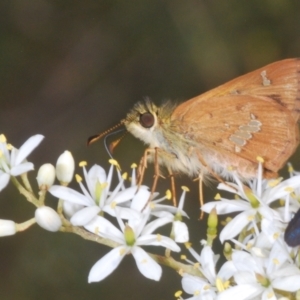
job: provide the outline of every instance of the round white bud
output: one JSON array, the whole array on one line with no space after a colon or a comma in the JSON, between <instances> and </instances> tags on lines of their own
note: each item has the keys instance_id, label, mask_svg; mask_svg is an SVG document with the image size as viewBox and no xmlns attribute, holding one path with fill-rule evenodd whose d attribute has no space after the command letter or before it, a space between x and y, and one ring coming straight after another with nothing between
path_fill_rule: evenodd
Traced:
<instances>
[{"instance_id":1,"label":"round white bud","mask_svg":"<svg viewBox=\"0 0 300 300\"><path fill-rule=\"evenodd\" d=\"M61 183L62 184L66 185L71 182L74 174L75 164L74 159L70 151L64 151L64 153L60 155L57 161L56 166L56 175L58 179Z\"/></svg>"},{"instance_id":2,"label":"round white bud","mask_svg":"<svg viewBox=\"0 0 300 300\"><path fill-rule=\"evenodd\" d=\"M61 220L58 214L55 210L50 207L46 206L42 206L42 207L37 208L35 212L35 218L38 225L48 231L55 232L59 230L62 224Z\"/></svg>"},{"instance_id":3,"label":"round white bud","mask_svg":"<svg viewBox=\"0 0 300 300\"><path fill-rule=\"evenodd\" d=\"M55 178L55 169L53 165L49 163L46 163L41 166L38 171L37 178L36 177L38 184L40 190L47 190L53 185Z\"/></svg>"}]
</instances>

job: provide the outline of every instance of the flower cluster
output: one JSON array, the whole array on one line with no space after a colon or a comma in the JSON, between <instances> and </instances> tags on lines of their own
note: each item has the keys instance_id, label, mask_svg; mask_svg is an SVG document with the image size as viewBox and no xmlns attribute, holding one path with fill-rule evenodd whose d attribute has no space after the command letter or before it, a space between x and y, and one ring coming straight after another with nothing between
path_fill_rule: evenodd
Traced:
<instances>
[{"instance_id":1,"label":"flower cluster","mask_svg":"<svg viewBox=\"0 0 300 300\"><path fill-rule=\"evenodd\" d=\"M141 246L160 246L170 251L178 252L181 250L177 243L183 243L188 241L189 237L188 229L182 218L187 216L183 209L185 195L187 190L185 187L177 208L161 202L171 199L169 190L165 196L157 199L158 193L151 194L148 187L136 184L136 166L133 165L130 183L127 187L127 173L121 175L118 163L114 160L110 160L111 166L108 173L99 165L94 165L87 171L85 162L79 163L83 171L84 182L80 175L75 176L81 190L80 192L68 187L74 176L75 163L70 151L65 151L58 159L55 167L49 163L42 165L37 172L37 181L39 188L39 197L35 196L32 188L27 178L27 172L34 169L34 165L26 160L27 156L35 149L44 137L38 134L30 138L18 149L7 143L5 137L0 135L0 190L6 187L10 179L27 199L37 207L33 218L21 224L17 224L10 220L0 220L0 236L12 235L27 228L36 223L46 230L54 232L59 230L73 232L98 242L100 236L104 244L110 245L113 249L93 266L88 277L89 282L100 281L113 272L126 254L132 254L141 273L148 278L159 281L162 271L161 266ZM59 199L56 211L50 207L45 205L46 195L49 193ZM167 224L171 225L170 232L170 237L155 232L161 227ZM118 182L114 188L112 183L114 173L116 173ZM55 177L59 180L60 185L54 185ZM22 183L15 177L21 175Z\"/></svg>"},{"instance_id":2,"label":"flower cluster","mask_svg":"<svg viewBox=\"0 0 300 300\"><path fill-rule=\"evenodd\" d=\"M110 159L111 165L108 175L102 167L95 165L87 171L85 162L79 164L82 166L86 186L82 183L82 179L78 174L76 177L82 192L78 192L68 187L54 185L48 190L51 194L67 203L66 212L70 219L71 224L75 226L82 226L88 231L101 237L115 242L117 246L97 262L91 269L88 280L90 282L99 281L103 279L116 269L126 254L131 253L135 260L138 268L145 277L155 280L159 280L162 272L160 265L151 258L140 246L161 246L172 251L179 252L181 248L174 242L184 242L188 241L188 232L187 227L178 225L178 216L186 215L182 208L184 200L183 195L178 208L167 205L159 204L168 197L165 197L155 200L156 194L152 196L147 186L138 186L135 181L135 168L133 168L132 178L130 187L125 188L125 182L126 174L121 175L117 162ZM175 235L175 241L172 238L157 234L152 233L158 228L169 223L174 223L173 228ZM119 182L115 188L111 188L112 184L113 171L117 171ZM118 222L118 228L105 216L109 216Z\"/></svg>"},{"instance_id":3,"label":"flower cluster","mask_svg":"<svg viewBox=\"0 0 300 300\"><path fill-rule=\"evenodd\" d=\"M175 297L179 299L231 299L243 300L252 299L293 299L300 293L299 247L300 243L300 173L295 172L289 164L290 178L285 180L281 178L267 180L262 178L263 162L261 157L258 161L257 178L244 183L233 173L234 182L223 182L218 185L219 191L233 194L232 199L224 198L218 193L214 200L203 205L202 210L209 214L207 225L207 240L201 241L202 249L198 255L189 241L189 231L184 219L188 217L183 208L188 189L184 187L177 207L163 203L172 197L169 191L161 198L157 192L151 193L146 185L137 184L136 165L132 165L132 173L129 181L127 173L121 174L117 161L111 159L108 173L99 164L88 168L86 162L79 163L83 176L75 175L80 191L70 188L69 183L74 179L75 163L70 151L65 151L58 159L55 167L48 162L40 167L36 177L39 190L36 196L27 177L27 172L34 170L34 165L26 159L44 138L40 134L30 138L18 149L7 143L5 136L0 134L0 192L11 181L25 198L36 207L33 218L17 225L13 220L0 220L0 236L13 235L28 228L36 223L44 229L53 232L60 231L76 233L86 239L109 246L111 250L94 264L89 273L88 282L98 282L110 275L119 265L126 255L131 254L140 273L147 278L157 281L161 279L162 269L159 263L164 263L182 274L182 288L189 298L183 298L182 291L176 292ZM185 263L175 261L170 252L180 252L179 243L183 243L192 259L182 256ZM165 256L147 253L147 246L157 246L165 248ZM223 245L223 257L213 252L213 243L217 237ZM57 210L45 205L48 195L57 198ZM227 216L220 233L218 235L218 218L223 215ZM159 233L162 226L169 226L170 232L168 236Z\"/></svg>"},{"instance_id":4,"label":"flower cluster","mask_svg":"<svg viewBox=\"0 0 300 300\"><path fill-rule=\"evenodd\" d=\"M228 260L222 265L218 272L216 272L216 264L219 256L214 254L211 248L205 245L199 256L194 249L187 245L188 249L196 261L196 267L203 273L203 278L192 276L188 274L183 274L182 285L185 292L193 295L192 299L235 299L239 300L248 299L278 299L284 296L289 296L281 299L291 299L294 293L300 290L299 254L296 249L288 246L284 239L284 234L286 227L292 216L299 208L299 201L300 175L291 171L291 178L283 181L282 178L273 180L262 179L262 164L259 163L257 179L251 180L247 186L234 174L235 183L229 182L219 184L218 189L236 194L234 199L225 199L218 194L215 201L204 204L202 209L208 213L214 210L220 215L235 213L235 217L229 220L220 233L219 237L221 242L230 241L225 243L224 254ZM183 299L179 292L178 299ZM292 236L296 234L291 231Z\"/></svg>"}]
</instances>

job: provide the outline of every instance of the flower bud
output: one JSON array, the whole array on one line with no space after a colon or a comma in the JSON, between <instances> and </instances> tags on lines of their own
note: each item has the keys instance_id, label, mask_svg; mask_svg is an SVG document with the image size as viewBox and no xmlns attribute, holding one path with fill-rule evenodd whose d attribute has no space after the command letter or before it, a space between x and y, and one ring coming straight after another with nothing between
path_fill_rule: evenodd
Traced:
<instances>
[{"instance_id":1,"label":"flower bud","mask_svg":"<svg viewBox=\"0 0 300 300\"><path fill-rule=\"evenodd\" d=\"M126 225L124 231L124 235L126 243L128 246L132 246L134 245L136 241L134 232L132 228L127 224Z\"/></svg>"},{"instance_id":2,"label":"flower bud","mask_svg":"<svg viewBox=\"0 0 300 300\"><path fill-rule=\"evenodd\" d=\"M57 212L50 207L44 206L37 208L35 212L35 218L38 225L48 231L55 232L59 230L62 224L61 220Z\"/></svg>"},{"instance_id":3,"label":"flower bud","mask_svg":"<svg viewBox=\"0 0 300 300\"><path fill-rule=\"evenodd\" d=\"M39 169L38 171L37 178L36 177L38 184L40 190L47 190L53 185L55 178L55 169L53 165L49 163L46 164L43 164Z\"/></svg>"},{"instance_id":4,"label":"flower bud","mask_svg":"<svg viewBox=\"0 0 300 300\"><path fill-rule=\"evenodd\" d=\"M5 236L14 235L16 232L16 226L15 222L14 222L10 220L6 220L0 219L0 236Z\"/></svg>"},{"instance_id":5,"label":"flower bud","mask_svg":"<svg viewBox=\"0 0 300 300\"><path fill-rule=\"evenodd\" d=\"M73 157L70 151L64 151L64 153L60 155L57 161L56 166L56 175L61 184L66 185L71 182L74 174L75 164Z\"/></svg>"}]
</instances>

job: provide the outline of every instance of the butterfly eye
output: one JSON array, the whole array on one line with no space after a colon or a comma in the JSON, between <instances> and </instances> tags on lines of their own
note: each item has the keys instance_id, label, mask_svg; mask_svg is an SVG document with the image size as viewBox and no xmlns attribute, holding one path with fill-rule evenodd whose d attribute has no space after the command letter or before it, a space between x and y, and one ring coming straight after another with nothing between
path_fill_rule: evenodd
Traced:
<instances>
[{"instance_id":1,"label":"butterfly eye","mask_svg":"<svg viewBox=\"0 0 300 300\"><path fill-rule=\"evenodd\" d=\"M149 128L153 126L154 122L154 116L150 113L148 112L140 115L140 119L139 121L141 125L145 128Z\"/></svg>"}]
</instances>

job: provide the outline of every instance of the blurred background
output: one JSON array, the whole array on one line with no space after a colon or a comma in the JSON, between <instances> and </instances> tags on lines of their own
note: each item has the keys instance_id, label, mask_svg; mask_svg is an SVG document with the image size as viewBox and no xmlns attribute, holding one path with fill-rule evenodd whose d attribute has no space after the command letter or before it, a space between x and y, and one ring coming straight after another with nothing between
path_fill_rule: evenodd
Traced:
<instances>
[{"instance_id":1,"label":"blurred background","mask_svg":"<svg viewBox=\"0 0 300 300\"><path fill-rule=\"evenodd\" d=\"M57 157L65 150L71 150L76 161L87 160L90 166L96 163L108 168L108 158L102 142L86 147L86 139L91 135L104 131L119 122L134 103L148 96L158 104L165 99L184 101L233 78L277 60L300 56L300 1L255 0L251 1L155 0L108 1L1 0L0 5L0 95L0 132L5 134L9 142L18 147L30 136L37 133L45 135L45 139L29 158L35 165L36 171L41 164L48 162L55 164ZM103 299L174 299L174 293L181 288L179 275L165 267L160 283L152 282L139 274L132 257L127 257L116 271L101 283L87 284L87 276L92 265L110 249L69 234L47 232L35 226L24 233L0 239L0 299L91 299L95 297ZM0 218L22 222L34 216L34 208L21 198L10 185L0 195ZM183 176L178 181L178 189L183 184L190 187L186 209L191 218L191 241L195 249L200 250L199 240L205 237L205 221L198 221L198 184ZM128 135L116 149L115 154L123 169L128 171L132 162L138 162L143 151L143 144ZM211 200L217 191L214 186L205 190L205 201ZM169 184L164 181L159 183L162 194ZM152 168L148 173L147 183L151 185ZM300 167L295 154L293 160L296 169ZM30 177L35 185L36 172L31 172ZM49 205L55 205L56 200L49 198Z\"/></svg>"}]
</instances>

